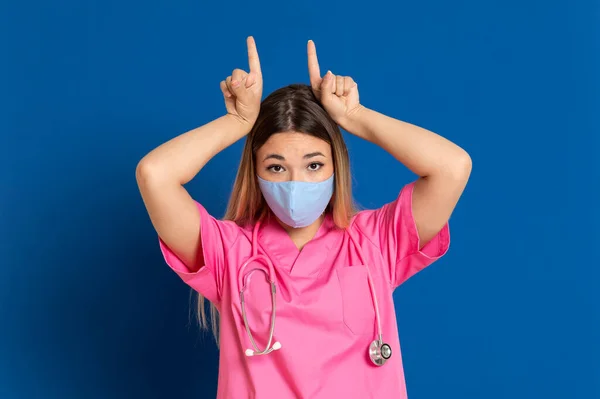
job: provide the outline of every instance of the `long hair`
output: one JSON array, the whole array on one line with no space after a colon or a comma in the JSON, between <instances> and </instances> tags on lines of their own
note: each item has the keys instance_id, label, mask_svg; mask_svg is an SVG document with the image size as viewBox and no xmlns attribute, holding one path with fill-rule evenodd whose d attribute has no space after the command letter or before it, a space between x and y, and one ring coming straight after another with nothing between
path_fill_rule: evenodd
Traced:
<instances>
[{"instance_id":1,"label":"long hair","mask_svg":"<svg viewBox=\"0 0 600 399\"><path fill-rule=\"evenodd\" d=\"M232 221L241 226L251 225L267 216L271 212L263 197L259 187L255 169L256 153L272 134L283 132L300 132L323 140L331 145L334 165L335 183L332 198L325 211L332 214L334 223L340 229L346 228L356 211L351 192L351 177L348 152L339 127L322 106L314 95L310 86L303 84L291 84L273 92L263 100L258 117L246 140L227 209L223 219ZM197 312L198 320L202 328L208 328L204 297L198 293ZM213 334L218 344L218 311L211 302L210 307L210 317Z\"/></svg>"}]
</instances>

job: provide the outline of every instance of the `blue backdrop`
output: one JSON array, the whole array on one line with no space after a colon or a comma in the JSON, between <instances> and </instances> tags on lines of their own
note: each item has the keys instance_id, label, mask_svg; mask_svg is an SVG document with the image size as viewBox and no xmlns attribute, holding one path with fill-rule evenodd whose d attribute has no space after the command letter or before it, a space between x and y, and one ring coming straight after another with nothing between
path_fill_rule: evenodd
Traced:
<instances>
[{"instance_id":1,"label":"blue backdrop","mask_svg":"<svg viewBox=\"0 0 600 399\"><path fill-rule=\"evenodd\" d=\"M471 180L451 220L452 247L446 257L407 282L395 293L409 395L411 399L442 398L579 398L600 398L599 187L600 34L597 3L582 1L376 1L228 2L68 1L1 2L0 15L0 205L0 398L212 398L216 394L217 352L209 334L201 334L189 319L189 290L162 261L154 232L136 187L134 167L145 153L173 136L210 121L225 112L218 83L237 67L247 68L245 37L255 35L265 78L265 94L292 82L308 82L305 47L309 37L317 43L322 70L352 76L360 85L362 102L368 107L437 132L468 150L474 162ZM353 167L356 199L365 207L377 207L394 198L401 187L416 177L379 148L347 134ZM218 155L187 188L218 218L223 214L242 146L242 141Z\"/></svg>"}]
</instances>

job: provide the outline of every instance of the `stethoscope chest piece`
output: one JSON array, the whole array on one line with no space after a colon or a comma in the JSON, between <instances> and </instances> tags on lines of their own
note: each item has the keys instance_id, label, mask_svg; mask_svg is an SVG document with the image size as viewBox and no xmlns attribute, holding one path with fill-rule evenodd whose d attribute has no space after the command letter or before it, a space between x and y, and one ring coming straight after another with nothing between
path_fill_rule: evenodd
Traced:
<instances>
[{"instance_id":1,"label":"stethoscope chest piece","mask_svg":"<svg viewBox=\"0 0 600 399\"><path fill-rule=\"evenodd\" d=\"M375 339L371 344L369 348L369 354L370 358L375 365L380 366L384 365L387 360L391 357L392 353L391 347L386 343L379 339Z\"/></svg>"}]
</instances>

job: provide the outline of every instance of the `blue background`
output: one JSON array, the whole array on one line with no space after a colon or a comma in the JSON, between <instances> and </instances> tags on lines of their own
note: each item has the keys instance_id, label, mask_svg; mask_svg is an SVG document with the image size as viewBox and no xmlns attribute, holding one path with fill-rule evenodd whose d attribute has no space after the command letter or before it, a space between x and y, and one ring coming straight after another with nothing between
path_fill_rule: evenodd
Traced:
<instances>
[{"instance_id":1,"label":"blue background","mask_svg":"<svg viewBox=\"0 0 600 399\"><path fill-rule=\"evenodd\" d=\"M395 293L409 398L600 398L600 283L598 239L600 96L600 5L591 1L525 1L297 2L207 2L71 1L2 2L0 13L0 398L212 398L216 394L217 352L209 334L202 334L189 319L189 290L164 263L135 183L135 165L144 154L171 137L214 119L225 112L218 83L236 67L247 68L245 37L255 35L265 78L265 94L293 82L308 82L305 47L309 38L316 41L322 69L353 76L360 86L362 102L368 107L439 133L468 150L473 160L473 176L451 220L452 247L445 258L408 281ZM356 198L364 207L377 207L394 198L402 186L416 177L381 149L347 135L353 166ZM188 188L216 217L222 217L242 147L241 140L212 160Z\"/></svg>"}]
</instances>

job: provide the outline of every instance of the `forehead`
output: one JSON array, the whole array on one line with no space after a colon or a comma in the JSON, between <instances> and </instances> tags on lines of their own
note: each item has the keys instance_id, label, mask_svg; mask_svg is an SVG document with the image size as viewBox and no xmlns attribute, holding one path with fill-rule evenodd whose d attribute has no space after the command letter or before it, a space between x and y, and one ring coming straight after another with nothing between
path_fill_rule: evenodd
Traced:
<instances>
[{"instance_id":1,"label":"forehead","mask_svg":"<svg viewBox=\"0 0 600 399\"><path fill-rule=\"evenodd\" d=\"M282 132L271 135L269 138L261 148L259 148L258 153L264 153L266 152L292 156L296 154L302 156L309 152L319 151L328 156L331 154L331 148L329 144L323 140L307 134L296 132Z\"/></svg>"}]
</instances>

